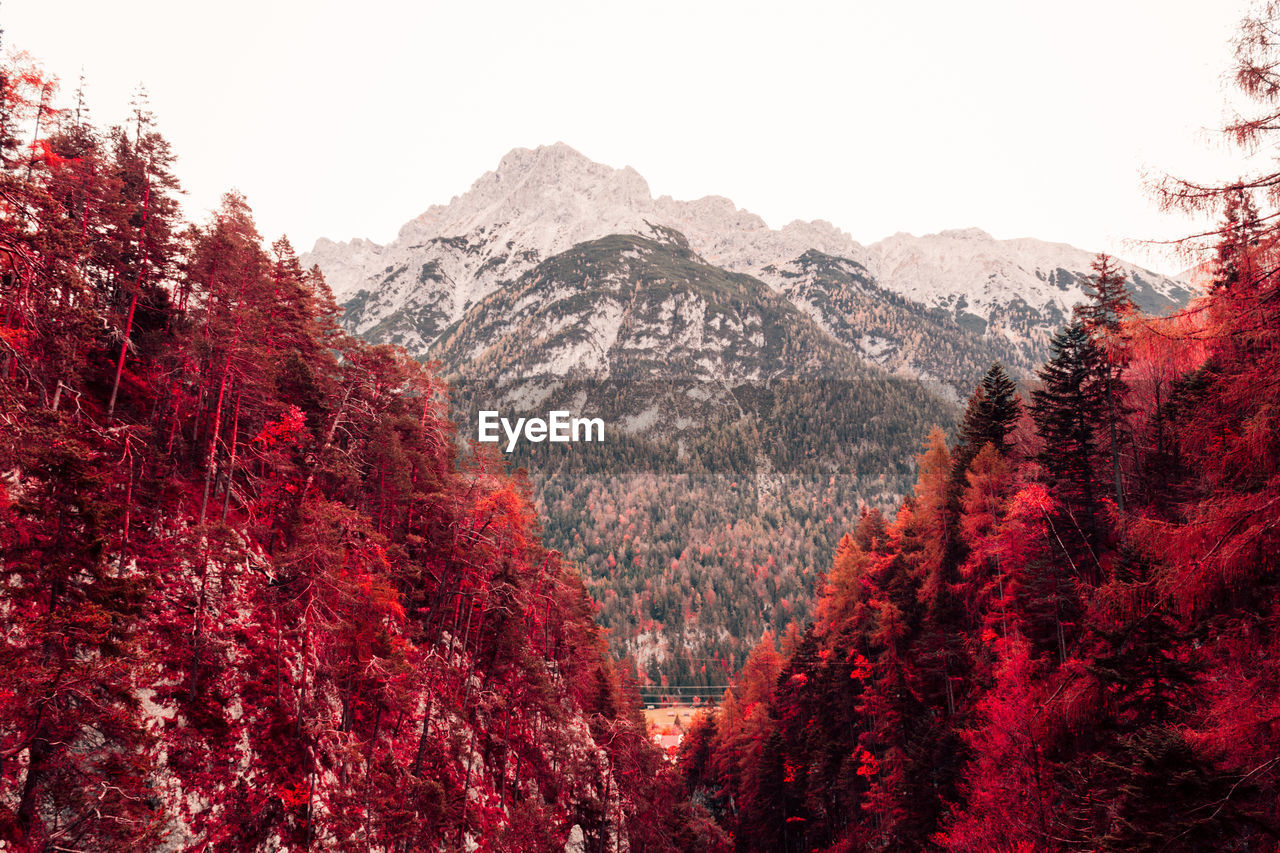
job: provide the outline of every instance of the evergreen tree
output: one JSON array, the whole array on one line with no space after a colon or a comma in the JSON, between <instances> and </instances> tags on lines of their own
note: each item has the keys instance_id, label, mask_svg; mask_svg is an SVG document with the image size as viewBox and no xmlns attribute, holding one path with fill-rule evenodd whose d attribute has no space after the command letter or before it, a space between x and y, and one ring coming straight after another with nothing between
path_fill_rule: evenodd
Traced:
<instances>
[{"instance_id":1,"label":"evergreen tree","mask_svg":"<svg viewBox=\"0 0 1280 853\"><path fill-rule=\"evenodd\" d=\"M1123 323L1137 311L1125 287L1125 278L1108 255L1099 253L1093 264L1094 275L1085 280L1086 301L1076 307L1075 312L1103 354L1099 365L1106 404L1106 418L1114 494L1119 510L1125 510L1125 497L1121 471L1120 452L1123 441L1122 428L1124 386L1122 374L1129 360L1129 349Z\"/></svg>"},{"instance_id":2,"label":"evergreen tree","mask_svg":"<svg viewBox=\"0 0 1280 853\"><path fill-rule=\"evenodd\" d=\"M1007 439L1021 414L1021 405L1015 384L1001 364L993 363L983 377L967 408L959 429L959 447L954 462L967 464L988 443L993 444L998 452L1004 453L1008 452Z\"/></svg>"},{"instance_id":3,"label":"evergreen tree","mask_svg":"<svg viewBox=\"0 0 1280 853\"><path fill-rule=\"evenodd\" d=\"M1226 793L1208 762L1191 747L1183 733L1192 719L1187 711L1203 702L1198 685L1202 667L1193 651L1192 639L1160 601L1152 604L1146 600L1152 577L1150 562L1130 546L1117 550L1113 578L1098 592L1089 620L1088 670L1105 700L1083 744L1086 750L1076 760L1093 801L1106 803L1106 816L1094 816L1097 850L1197 850L1216 835L1228 818L1213 819L1214 804Z\"/></svg>"},{"instance_id":4,"label":"evergreen tree","mask_svg":"<svg viewBox=\"0 0 1280 853\"><path fill-rule=\"evenodd\" d=\"M124 500L124 471L114 464L122 447L106 436L87 434L48 413L5 431L0 453L7 469L22 471L23 487L11 500L0 485L0 583L6 628L0 648L0 665L8 675L0 694L0 787L5 803L0 809L0 838L23 850L86 849L148 849L160 842L159 808L148 792L158 758L138 697L150 670L144 634L148 599L158 577L129 561L136 550L125 542L130 520Z\"/></svg>"},{"instance_id":5,"label":"evergreen tree","mask_svg":"<svg viewBox=\"0 0 1280 853\"><path fill-rule=\"evenodd\" d=\"M1042 385L1032 393L1032 415L1044 444L1039 459L1047 470L1064 505L1071 528L1079 537L1074 540L1084 552L1095 553L1100 542L1098 516L1098 497L1101 490L1097 477L1099 451L1096 435L1097 426L1104 421L1106 408L1105 387L1100 378L1102 355L1080 319L1076 319L1060 330L1051 343L1051 358L1038 373Z\"/></svg>"},{"instance_id":6,"label":"evergreen tree","mask_svg":"<svg viewBox=\"0 0 1280 853\"><path fill-rule=\"evenodd\" d=\"M952 457L953 461L950 482L950 496L953 507L958 510L960 497L966 487L965 478L968 467L987 444L992 444L998 453L1005 454L1009 449L1007 441L1021 414L1021 403L1015 384L1001 364L993 362L969 400L959 425L957 445Z\"/></svg>"},{"instance_id":7,"label":"evergreen tree","mask_svg":"<svg viewBox=\"0 0 1280 853\"><path fill-rule=\"evenodd\" d=\"M1137 311L1125 286L1126 278L1109 255L1101 252L1092 263L1093 275L1086 277L1083 282L1086 300L1074 308L1074 315L1082 321L1087 331L1095 336L1114 337L1121 333L1123 321Z\"/></svg>"},{"instance_id":8,"label":"evergreen tree","mask_svg":"<svg viewBox=\"0 0 1280 853\"><path fill-rule=\"evenodd\" d=\"M1250 282L1257 273L1254 264L1263 229L1252 193L1239 182L1229 187L1223 201L1223 221L1219 228L1219 239L1214 251L1213 288L1233 289L1243 282Z\"/></svg>"}]
</instances>

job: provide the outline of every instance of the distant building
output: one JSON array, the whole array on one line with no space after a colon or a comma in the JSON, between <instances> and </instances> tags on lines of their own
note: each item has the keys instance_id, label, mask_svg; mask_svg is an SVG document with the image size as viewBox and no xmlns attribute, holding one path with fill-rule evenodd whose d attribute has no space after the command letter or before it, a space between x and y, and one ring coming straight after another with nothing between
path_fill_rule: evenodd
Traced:
<instances>
[{"instance_id":1,"label":"distant building","mask_svg":"<svg viewBox=\"0 0 1280 853\"><path fill-rule=\"evenodd\" d=\"M664 753L668 760L674 760L677 751L683 739L683 734L679 733L666 733L664 734L657 734L653 736L654 741Z\"/></svg>"}]
</instances>

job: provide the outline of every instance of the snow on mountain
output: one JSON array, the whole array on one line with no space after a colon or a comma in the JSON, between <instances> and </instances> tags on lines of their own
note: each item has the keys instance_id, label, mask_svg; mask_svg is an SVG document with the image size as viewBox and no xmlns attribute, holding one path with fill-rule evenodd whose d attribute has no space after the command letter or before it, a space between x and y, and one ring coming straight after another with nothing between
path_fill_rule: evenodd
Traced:
<instances>
[{"instance_id":1,"label":"snow on mountain","mask_svg":"<svg viewBox=\"0 0 1280 853\"><path fill-rule=\"evenodd\" d=\"M480 177L469 190L446 205L436 205L403 226L395 242L379 247L363 241L345 245L322 240L302 261L322 267L338 301L346 306L345 324L355 332L374 340L401 344L418 356L451 324L505 281L513 281L543 260L581 242L616 233L649 233L645 217L653 204L646 181L631 169L616 169L593 162L561 143L532 150L517 148L503 158L497 169Z\"/></svg>"},{"instance_id":2,"label":"snow on mountain","mask_svg":"<svg viewBox=\"0 0 1280 853\"><path fill-rule=\"evenodd\" d=\"M895 374L936 381L951 388L947 395L959 399L996 360L1015 372L1029 372L1035 365L1029 354L1002 336L984 336L985 327L910 299L880 285L866 267L856 261L810 249L792 261L763 269L759 274L835 339L865 359L881 366Z\"/></svg>"},{"instance_id":3,"label":"snow on mountain","mask_svg":"<svg viewBox=\"0 0 1280 853\"><path fill-rule=\"evenodd\" d=\"M1030 360L1041 358L1049 336L1082 297L1080 282L1088 273L1094 254L1063 244L1028 239L996 240L978 228L923 236L898 234L866 248L827 221L795 222L777 230L724 197L710 196L692 202L652 196L646 181L632 167L617 169L592 161L563 143L531 149L515 148L466 192L444 205L435 205L405 225L394 242L381 246L362 239L341 244L321 239L303 261L321 266L339 302L345 304L347 327L373 340L400 343L419 356L472 306L548 258L581 243L613 234L653 235L655 226L668 226L684 234L692 248L711 265L758 277L782 293L794 292L780 273L810 251L853 261L865 269L878 287L950 316L963 328L1019 346ZM1186 283L1124 264L1141 304L1151 311L1182 303L1191 293ZM835 316L818 319L828 329L849 319Z\"/></svg>"},{"instance_id":4,"label":"snow on mountain","mask_svg":"<svg viewBox=\"0 0 1280 853\"><path fill-rule=\"evenodd\" d=\"M357 238L343 242L337 242L324 238L319 238L310 253L302 255L309 268L313 264L319 265L324 272L326 280L339 302L345 301L347 297L358 289L371 270L381 268L380 260L384 252L384 247L366 239Z\"/></svg>"},{"instance_id":5,"label":"snow on mountain","mask_svg":"<svg viewBox=\"0 0 1280 853\"><path fill-rule=\"evenodd\" d=\"M547 260L476 305L440 336L429 355L469 380L485 379L501 384L560 377L631 382L682 380L735 385L780 378L817 377L851 380L867 374L862 364L785 298L753 277L728 272L697 257L677 232L667 230L661 239L619 235L581 242Z\"/></svg>"},{"instance_id":6,"label":"snow on mountain","mask_svg":"<svg viewBox=\"0 0 1280 853\"><path fill-rule=\"evenodd\" d=\"M630 167L619 169L593 162L562 142L532 150L518 147L504 156L496 169L480 177L468 192L445 205L435 205L402 227L396 244L419 244L438 237L476 234L488 229L491 239L516 242L521 248L535 250L544 258L578 243L613 233L632 233L645 229L643 218L653 206L647 182Z\"/></svg>"},{"instance_id":7,"label":"snow on mountain","mask_svg":"<svg viewBox=\"0 0 1280 853\"><path fill-rule=\"evenodd\" d=\"M1095 254L1069 245L1026 238L999 241L980 229L970 228L917 237L902 232L869 247L867 267L879 284L927 307L939 308L964 323L1019 343L1027 342L1028 337L1046 339L1084 297L1082 282L1090 273ZM1118 261L1141 308L1156 313L1185 302L1192 292L1186 281L1165 277L1127 262Z\"/></svg>"}]
</instances>

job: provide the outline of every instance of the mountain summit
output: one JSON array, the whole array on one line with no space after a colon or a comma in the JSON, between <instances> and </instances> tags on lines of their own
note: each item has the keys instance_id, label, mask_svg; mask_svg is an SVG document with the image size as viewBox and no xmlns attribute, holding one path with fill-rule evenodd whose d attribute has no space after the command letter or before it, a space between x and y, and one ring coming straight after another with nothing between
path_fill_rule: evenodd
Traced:
<instances>
[{"instance_id":1,"label":"mountain summit","mask_svg":"<svg viewBox=\"0 0 1280 853\"><path fill-rule=\"evenodd\" d=\"M424 357L443 333L504 284L514 283L542 262L578 245L616 234L653 238L661 228L677 230L702 261L730 272L752 275L789 300L859 357L902 374L963 384L971 371L943 370L954 358L936 359L937 351L971 350L975 364L995 357L1024 372L1045 356L1048 338L1078 300L1094 254L1063 244L1030 239L998 240L976 227L917 237L902 233L865 247L827 221L797 222L772 230L763 219L716 195L689 202L653 196L645 179L631 167L618 169L595 162L562 142L533 149L515 148L461 195L408 221L392 243L318 241L303 261L319 265L346 311L345 325L368 339L398 343ZM1140 306L1155 312L1183 302L1191 295L1188 283L1121 262Z\"/></svg>"}]
</instances>

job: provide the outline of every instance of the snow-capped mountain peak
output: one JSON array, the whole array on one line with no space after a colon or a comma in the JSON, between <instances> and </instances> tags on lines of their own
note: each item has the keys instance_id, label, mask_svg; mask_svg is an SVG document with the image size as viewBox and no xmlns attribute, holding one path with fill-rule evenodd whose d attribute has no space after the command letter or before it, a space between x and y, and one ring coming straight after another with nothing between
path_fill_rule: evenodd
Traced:
<instances>
[{"instance_id":1,"label":"snow-capped mountain peak","mask_svg":"<svg viewBox=\"0 0 1280 853\"><path fill-rule=\"evenodd\" d=\"M468 191L445 205L435 205L402 227L397 243L471 234L482 228L498 228L502 235L545 256L594 237L602 236L601 229L629 232L643 226L641 215L652 205L648 183L631 167L616 169L593 161L562 142L555 145L514 149L502 158L497 168L481 176Z\"/></svg>"},{"instance_id":2,"label":"snow-capped mountain peak","mask_svg":"<svg viewBox=\"0 0 1280 853\"><path fill-rule=\"evenodd\" d=\"M305 260L320 264L340 302L379 284L380 276L431 241L464 237L473 245L481 242L513 251L522 258L504 272L511 278L529 268L533 260L555 254L579 243L616 233L647 235L655 223L685 233L694 249L716 264L735 271L753 272L787 255L794 257L811 247L846 256L864 251L852 238L827 222L793 222L780 230L771 230L764 220L720 196L709 196L691 202L665 196L654 199L644 178L631 167L615 168L595 162L562 142L531 149L518 147L503 157L495 170L485 173L465 192L445 204L435 204L403 226L394 242L382 247L364 240L342 243L321 239ZM510 257L499 265L509 266Z\"/></svg>"},{"instance_id":3,"label":"snow-capped mountain peak","mask_svg":"<svg viewBox=\"0 0 1280 853\"><path fill-rule=\"evenodd\" d=\"M1021 348L1031 364L1041 356L1049 336L1082 297L1081 281L1089 274L1093 253L1062 244L1029 239L998 240L979 228L956 229L919 237L901 232L867 248L827 221L795 221L773 230L762 218L717 195L686 202L665 195L655 199L645 179L631 167L616 168L593 161L562 142L546 146L514 149L450 203L434 205L402 227L397 239L383 247L363 239L342 243L321 239L303 261L320 265L339 301L347 306L346 324L360 335L401 344L420 356L444 330L459 321L470 307L551 257L582 243L615 234L661 237L662 228L679 231L699 258L726 270L753 275L792 300L804 299L811 312L816 289L826 292L825 305L848 304L848 295L829 292L835 281L811 281L797 288L798 277L813 269L835 270L830 264L796 263L812 252L854 263L883 295L897 294L926 310L936 310L970 332ZM1185 300L1189 293L1186 284L1122 263L1143 307L1158 310ZM825 328L850 328L850 316L819 318Z\"/></svg>"},{"instance_id":4,"label":"snow-capped mountain peak","mask_svg":"<svg viewBox=\"0 0 1280 853\"><path fill-rule=\"evenodd\" d=\"M920 236L900 232L869 247L867 265L880 284L914 301L983 323L1011 339L1029 335L1042 339L1070 314L1071 308L1084 298L1083 283L1097 254L1065 244L1028 238L1001 240L976 227ZM1191 293L1185 282L1170 279L1121 260L1117 264L1127 278L1139 304L1148 311L1159 311L1184 302Z\"/></svg>"}]
</instances>

